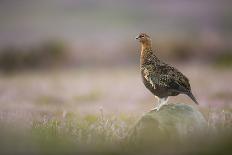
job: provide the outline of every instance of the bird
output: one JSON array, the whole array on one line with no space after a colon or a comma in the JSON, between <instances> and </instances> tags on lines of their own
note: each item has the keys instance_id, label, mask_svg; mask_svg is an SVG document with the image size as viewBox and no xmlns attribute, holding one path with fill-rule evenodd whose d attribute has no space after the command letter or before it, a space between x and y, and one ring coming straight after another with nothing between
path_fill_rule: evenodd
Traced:
<instances>
[{"instance_id":1,"label":"bird","mask_svg":"<svg viewBox=\"0 0 232 155\"><path fill-rule=\"evenodd\" d=\"M141 33L135 38L140 42L141 46L140 59L140 69L142 77L143 82L145 86L158 100L158 104L153 110L159 111L162 106L166 105L170 96L176 96L180 94L184 94L188 96L197 104L198 104L197 100L196 99L192 93L190 84L188 78L177 69L174 67L160 60L156 55L156 51L153 51L152 46L152 40L150 36L145 33Z\"/></svg>"}]
</instances>

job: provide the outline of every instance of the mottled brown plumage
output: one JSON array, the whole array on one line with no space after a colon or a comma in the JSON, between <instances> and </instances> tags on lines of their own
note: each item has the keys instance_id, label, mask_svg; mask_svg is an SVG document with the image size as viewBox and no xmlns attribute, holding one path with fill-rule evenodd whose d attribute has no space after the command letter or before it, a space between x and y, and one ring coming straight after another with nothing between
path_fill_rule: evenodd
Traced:
<instances>
[{"instance_id":1,"label":"mottled brown plumage","mask_svg":"<svg viewBox=\"0 0 232 155\"><path fill-rule=\"evenodd\" d=\"M195 98L191 92L191 89L188 78L175 68L159 60L156 56L152 49L152 46L151 39L147 34L143 33L140 33L136 39L138 39L142 46L141 47L140 65L141 73L144 85L159 99L159 105L154 109L158 110L165 104L167 103L167 100L169 96L175 96L181 94L185 94L189 96L197 105L198 103Z\"/></svg>"}]
</instances>

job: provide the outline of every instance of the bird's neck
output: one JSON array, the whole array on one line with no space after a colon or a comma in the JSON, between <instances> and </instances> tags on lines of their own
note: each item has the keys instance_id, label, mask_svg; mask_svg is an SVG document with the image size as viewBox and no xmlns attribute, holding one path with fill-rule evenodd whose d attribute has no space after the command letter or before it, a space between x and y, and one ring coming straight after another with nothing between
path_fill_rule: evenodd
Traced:
<instances>
[{"instance_id":1,"label":"bird's neck","mask_svg":"<svg viewBox=\"0 0 232 155\"><path fill-rule=\"evenodd\" d=\"M159 60L156 56L152 49L152 47L151 43L147 42L149 43L143 43L141 47L141 52L140 61L141 65L148 64L152 63L152 61L159 61Z\"/></svg>"},{"instance_id":2,"label":"bird's neck","mask_svg":"<svg viewBox=\"0 0 232 155\"><path fill-rule=\"evenodd\" d=\"M141 46L141 55L143 51L150 50L152 51L152 46L151 42L144 42L146 43L142 43Z\"/></svg>"}]
</instances>

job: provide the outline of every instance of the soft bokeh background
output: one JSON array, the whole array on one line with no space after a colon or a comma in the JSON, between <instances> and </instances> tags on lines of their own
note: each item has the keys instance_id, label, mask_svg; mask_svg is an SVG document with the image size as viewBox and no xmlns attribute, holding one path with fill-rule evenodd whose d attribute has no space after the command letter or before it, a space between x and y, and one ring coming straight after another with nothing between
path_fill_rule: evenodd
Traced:
<instances>
[{"instance_id":1,"label":"soft bokeh background","mask_svg":"<svg viewBox=\"0 0 232 155\"><path fill-rule=\"evenodd\" d=\"M228 117L231 126L232 69L232 1L228 0L143 0L55 0L0 0L0 7L0 118L2 122L16 124L27 128L31 126L31 122L51 117L64 118L68 115L90 116L101 113L111 114L122 117L139 116L155 106L156 100L152 94L143 86L140 75L139 66L140 46L134 37L140 32L147 32L153 38L153 47L160 58L165 61L174 65L186 75L190 80L193 92L200 103L199 107L210 121L216 122ZM169 102L185 102L193 105L192 101L183 94L176 97L172 97ZM220 109L220 114L210 113L207 111L214 111Z\"/></svg>"}]
</instances>

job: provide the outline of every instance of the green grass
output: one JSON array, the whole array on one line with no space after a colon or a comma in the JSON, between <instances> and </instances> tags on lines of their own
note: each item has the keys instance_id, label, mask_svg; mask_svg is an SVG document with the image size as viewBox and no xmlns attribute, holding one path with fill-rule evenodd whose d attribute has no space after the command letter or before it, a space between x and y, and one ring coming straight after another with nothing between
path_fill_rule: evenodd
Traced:
<instances>
[{"instance_id":1,"label":"green grass","mask_svg":"<svg viewBox=\"0 0 232 155\"><path fill-rule=\"evenodd\" d=\"M89 94L82 95L78 95L74 96L74 100L78 102L86 102L84 103L88 102L91 102L96 101L100 99L102 94L98 91L96 90L94 90L88 93Z\"/></svg>"},{"instance_id":2,"label":"green grass","mask_svg":"<svg viewBox=\"0 0 232 155\"><path fill-rule=\"evenodd\" d=\"M215 66L217 67L224 68L228 68L232 67L232 56L231 51L227 51L229 52L225 52L217 57L214 63Z\"/></svg>"},{"instance_id":3,"label":"green grass","mask_svg":"<svg viewBox=\"0 0 232 155\"><path fill-rule=\"evenodd\" d=\"M22 128L14 124L10 124L1 123L0 134L1 134L0 145L1 153L26 153L49 154L71 154L75 153L102 154L141 154L154 153L163 154L167 153L178 154L186 154L184 153L193 154L208 154L227 153L231 152L231 140L232 136L231 129L231 114L229 111L216 114L218 116L224 114L223 118L228 117L225 119L217 120L218 122L209 121L209 127L203 136L197 133L192 137L182 141L176 140L168 141L157 135L160 139L153 141L149 141L141 144L140 142L130 141L129 136L128 136L131 130L139 118L139 117L130 116L124 114L116 116L112 115L106 115L100 110L100 114L94 115L93 114L79 115L72 113L68 113L63 117L48 116L46 115L39 119L31 122L28 128ZM210 119L212 119L215 114L211 111ZM153 135L158 134L154 132Z\"/></svg>"}]
</instances>

